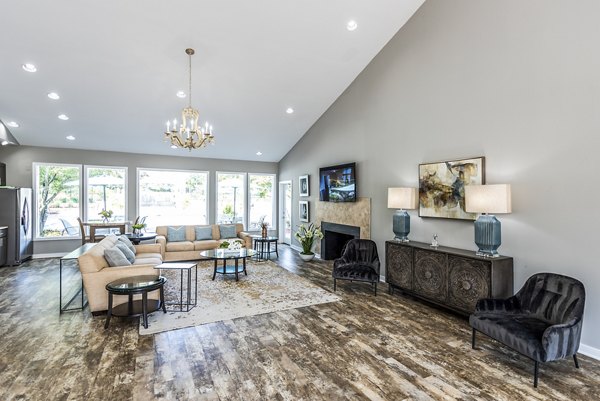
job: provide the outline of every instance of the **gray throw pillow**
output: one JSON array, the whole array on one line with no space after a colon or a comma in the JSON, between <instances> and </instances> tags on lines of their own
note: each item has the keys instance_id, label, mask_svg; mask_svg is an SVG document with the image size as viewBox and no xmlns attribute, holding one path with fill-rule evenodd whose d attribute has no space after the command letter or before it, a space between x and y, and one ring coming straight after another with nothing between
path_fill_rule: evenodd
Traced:
<instances>
[{"instance_id":1,"label":"gray throw pillow","mask_svg":"<svg viewBox=\"0 0 600 401\"><path fill-rule=\"evenodd\" d=\"M235 225L219 225L220 235L220 239L237 238L236 227Z\"/></svg>"},{"instance_id":2,"label":"gray throw pillow","mask_svg":"<svg viewBox=\"0 0 600 401\"><path fill-rule=\"evenodd\" d=\"M133 264L135 260L135 256L133 252L123 243L119 241L118 240L115 244L115 248L116 246L123 254L126 257L130 264Z\"/></svg>"},{"instance_id":3,"label":"gray throw pillow","mask_svg":"<svg viewBox=\"0 0 600 401\"><path fill-rule=\"evenodd\" d=\"M195 227L195 236L197 241L206 240L211 240L213 239L212 234L212 228L211 226L208 226L204 227Z\"/></svg>"},{"instance_id":4,"label":"gray throw pillow","mask_svg":"<svg viewBox=\"0 0 600 401\"><path fill-rule=\"evenodd\" d=\"M137 251L135 247L126 235L122 235L118 237L118 240L125 244L133 253L134 255L138 252Z\"/></svg>"},{"instance_id":5,"label":"gray throw pillow","mask_svg":"<svg viewBox=\"0 0 600 401\"><path fill-rule=\"evenodd\" d=\"M132 265L120 249L116 247L104 250L104 256L107 262L110 267Z\"/></svg>"},{"instance_id":6,"label":"gray throw pillow","mask_svg":"<svg viewBox=\"0 0 600 401\"><path fill-rule=\"evenodd\" d=\"M181 242L186 240L185 235L185 227L183 226L177 227L173 227L169 226L168 228L167 226L167 240L170 242Z\"/></svg>"}]
</instances>

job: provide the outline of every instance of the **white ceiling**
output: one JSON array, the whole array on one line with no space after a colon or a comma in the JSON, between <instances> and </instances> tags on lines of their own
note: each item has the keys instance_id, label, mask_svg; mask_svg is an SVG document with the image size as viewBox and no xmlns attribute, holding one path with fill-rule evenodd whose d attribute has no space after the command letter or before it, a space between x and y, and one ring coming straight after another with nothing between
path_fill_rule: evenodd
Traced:
<instances>
[{"instance_id":1,"label":"white ceiling","mask_svg":"<svg viewBox=\"0 0 600 401\"><path fill-rule=\"evenodd\" d=\"M279 161L348 86L425 0L234 0L211 1L201 0L105 0L101 1L43 0L4 1L0 29L0 120L17 121L21 127L9 129L23 145L29 145L246 160ZM163 140L166 119L180 118L181 110L189 101L175 96L178 89L187 91L188 61L184 49L194 47L193 66L192 106L200 110L200 121L209 120L214 126L216 144L201 151L172 150ZM39 71L30 74L21 68L22 63L34 63ZM359 28L352 32L346 30L346 22L355 19ZM45 96L53 90L62 98L54 102ZM57 116L63 113L71 118L62 122ZM285 112L289 106L296 110L291 116ZM76 141L65 140L66 135L75 135Z\"/></svg>"}]
</instances>

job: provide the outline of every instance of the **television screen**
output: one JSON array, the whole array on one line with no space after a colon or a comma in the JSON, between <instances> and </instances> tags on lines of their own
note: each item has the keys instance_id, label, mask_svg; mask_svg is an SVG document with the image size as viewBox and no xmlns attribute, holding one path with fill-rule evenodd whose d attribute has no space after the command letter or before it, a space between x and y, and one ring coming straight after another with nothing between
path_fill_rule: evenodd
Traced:
<instances>
[{"instance_id":1,"label":"television screen","mask_svg":"<svg viewBox=\"0 0 600 401\"><path fill-rule=\"evenodd\" d=\"M320 193L319 198L321 201L336 202L355 202L357 198L356 187L356 162L342 165L320 168Z\"/></svg>"}]
</instances>

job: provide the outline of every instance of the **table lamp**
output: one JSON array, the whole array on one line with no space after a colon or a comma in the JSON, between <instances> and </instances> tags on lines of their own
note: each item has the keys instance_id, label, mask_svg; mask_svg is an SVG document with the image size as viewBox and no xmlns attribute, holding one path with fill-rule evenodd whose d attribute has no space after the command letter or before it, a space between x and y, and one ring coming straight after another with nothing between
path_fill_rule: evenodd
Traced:
<instances>
[{"instance_id":1,"label":"table lamp","mask_svg":"<svg viewBox=\"0 0 600 401\"><path fill-rule=\"evenodd\" d=\"M417 188L397 187L399 188L388 188L388 208L397 209L393 216L393 231L395 235L395 240L403 242L407 242L410 240L407 237L410 231L410 216L405 210L417 209Z\"/></svg>"},{"instance_id":2,"label":"table lamp","mask_svg":"<svg viewBox=\"0 0 600 401\"><path fill-rule=\"evenodd\" d=\"M508 184L498 184L494 185L469 185L465 186L465 211L471 213L482 213L475 222L475 243L478 247L477 255L485 257L499 257L497 250L501 244L501 224L494 214L499 213L511 213L511 186Z\"/></svg>"}]
</instances>

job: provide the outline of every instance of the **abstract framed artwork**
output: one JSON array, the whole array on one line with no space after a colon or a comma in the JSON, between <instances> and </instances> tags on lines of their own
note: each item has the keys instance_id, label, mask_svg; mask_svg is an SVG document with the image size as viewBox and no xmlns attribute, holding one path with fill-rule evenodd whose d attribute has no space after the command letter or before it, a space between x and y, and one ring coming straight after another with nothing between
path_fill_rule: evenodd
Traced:
<instances>
[{"instance_id":1,"label":"abstract framed artwork","mask_svg":"<svg viewBox=\"0 0 600 401\"><path fill-rule=\"evenodd\" d=\"M466 213L465 208L465 185L485 185L485 157L476 157L474 158L419 164L419 217L447 218L452 219L475 220L478 215L474 213Z\"/></svg>"},{"instance_id":2,"label":"abstract framed artwork","mask_svg":"<svg viewBox=\"0 0 600 401\"><path fill-rule=\"evenodd\" d=\"M307 201L299 201L299 218L300 222L309 222L309 202Z\"/></svg>"},{"instance_id":3,"label":"abstract framed artwork","mask_svg":"<svg viewBox=\"0 0 600 401\"><path fill-rule=\"evenodd\" d=\"M299 177L299 196L304 197L308 197L309 195L309 175L304 175Z\"/></svg>"}]
</instances>

